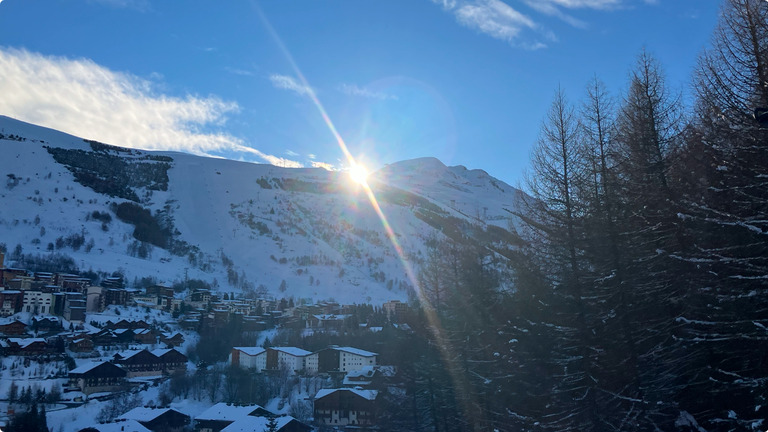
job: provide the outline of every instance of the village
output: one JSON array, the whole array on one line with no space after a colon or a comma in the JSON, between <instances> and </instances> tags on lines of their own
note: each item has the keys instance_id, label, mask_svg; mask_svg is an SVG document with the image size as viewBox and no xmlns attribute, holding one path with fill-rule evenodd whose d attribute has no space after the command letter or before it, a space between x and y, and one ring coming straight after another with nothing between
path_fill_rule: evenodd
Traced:
<instances>
[{"instance_id":1,"label":"village","mask_svg":"<svg viewBox=\"0 0 768 432\"><path fill-rule=\"evenodd\" d=\"M4 267L4 256L0 252L0 426L39 423L56 426L50 430L66 432L95 431L171 431L222 432L245 431L379 430L383 400L404 394L396 365L382 363L382 356L370 349L380 349L387 334L408 334L411 312L407 304L396 299L375 308L369 305L341 305L332 301L309 304L305 301L220 292L198 284L183 291L161 284L128 288L121 274L104 277L97 286L83 276Z\"/></svg>"}]
</instances>

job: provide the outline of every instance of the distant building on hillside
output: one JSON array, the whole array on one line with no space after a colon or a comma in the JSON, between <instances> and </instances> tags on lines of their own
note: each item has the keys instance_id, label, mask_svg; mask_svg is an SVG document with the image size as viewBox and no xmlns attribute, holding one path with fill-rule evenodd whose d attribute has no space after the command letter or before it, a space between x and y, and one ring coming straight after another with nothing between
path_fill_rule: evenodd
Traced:
<instances>
[{"instance_id":1,"label":"distant building on hillside","mask_svg":"<svg viewBox=\"0 0 768 432\"><path fill-rule=\"evenodd\" d=\"M350 426L371 426L376 424L377 407L376 402L378 392L374 390L364 390L345 388L339 389L324 389L319 391L315 397L313 410L315 422L320 425L337 427Z\"/></svg>"},{"instance_id":2,"label":"distant building on hillside","mask_svg":"<svg viewBox=\"0 0 768 432\"><path fill-rule=\"evenodd\" d=\"M69 371L69 379L68 388L71 390L79 390L86 394L90 394L98 392L110 392L122 390L125 386L125 379L128 373L121 368L111 363L105 362L98 362L84 365Z\"/></svg>"},{"instance_id":3,"label":"distant building on hillside","mask_svg":"<svg viewBox=\"0 0 768 432\"><path fill-rule=\"evenodd\" d=\"M134 420L153 432L183 432L192 420L189 416L171 408L159 408L137 407L125 413L117 418L118 421L123 420Z\"/></svg>"},{"instance_id":4,"label":"distant building on hillside","mask_svg":"<svg viewBox=\"0 0 768 432\"><path fill-rule=\"evenodd\" d=\"M253 370L260 372L267 368L267 349L260 347L234 347L231 351L228 361L231 365Z\"/></svg>"}]
</instances>

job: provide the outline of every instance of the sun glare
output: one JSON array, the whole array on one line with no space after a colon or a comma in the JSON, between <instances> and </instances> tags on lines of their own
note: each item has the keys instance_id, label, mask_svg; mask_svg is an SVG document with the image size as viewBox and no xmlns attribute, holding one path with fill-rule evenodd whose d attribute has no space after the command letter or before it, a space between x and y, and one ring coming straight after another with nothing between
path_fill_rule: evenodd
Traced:
<instances>
[{"instance_id":1,"label":"sun glare","mask_svg":"<svg viewBox=\"0 0 768 432\"><path fill-rule=\"evenodd\" d=\"M362 185L366 185L367 178L369 173L367 169L362 165L356 163L350 168L349 172L350 178L356 183Z\"/></svg>"}]
</instances>

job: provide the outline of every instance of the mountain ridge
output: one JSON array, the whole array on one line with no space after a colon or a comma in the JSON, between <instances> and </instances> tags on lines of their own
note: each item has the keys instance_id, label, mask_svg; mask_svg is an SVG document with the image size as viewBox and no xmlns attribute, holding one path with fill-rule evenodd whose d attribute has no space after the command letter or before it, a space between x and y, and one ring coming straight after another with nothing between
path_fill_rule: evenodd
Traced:
<instances>
[{"instance_id":1,"label":"mountain ridge","mask_svg":"<svg viewBox=\"0 0 768 432\"><path fill-rule=\"evenodd\" d=\"M406 299L412 287L402 260L418 271L428 239L446 237L490 246L504 257L515 245L518 220L513 216L523 193L480 170L469 170L462 166L447 167L436 158L422 158L392 163L369 175L369 183L404 255L397 255L382 223L363 190L343 173L316 168L289 168L198 156L179 152L149 151L116 147L0 116L0 144L5 156L0 162L0 171L7 180L0 194L0 243L7 245L7 262L24 262L23 257L62 254L72 258L78 270L108 273L118 271L130 280L147 276L168 283L188 278L204 279L224 290L254 290L279 296L379 303L392 299Z\"/></svg>"}]
</instances>

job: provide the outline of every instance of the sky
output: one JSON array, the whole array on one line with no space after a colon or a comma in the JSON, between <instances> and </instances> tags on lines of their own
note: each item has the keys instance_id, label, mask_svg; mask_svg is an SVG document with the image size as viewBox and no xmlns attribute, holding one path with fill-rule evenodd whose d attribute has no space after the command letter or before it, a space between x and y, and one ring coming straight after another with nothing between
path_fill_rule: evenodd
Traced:
<instances>
[{"instance_id":1,"label":"sky","mask_svg":"<svg viewBox=\"0 0 768 432\"><path fill-rule=\"evenodd\" d=\"M559 85L575 105L582 100L587 83L597 75L620 100L637 55L643 48L659 59L671 87L691 101L690 83L697 56L708 46L720 7L717 0L139 0L0 0L0 114L111 144L153 150L170 150L290 167L348 168L349 164L337 141L341 138L353 157L371 170L405 159L433 156L447 164L482 170L514 186L521 182L542 121Z\"/></svg>"}]
</instances>

